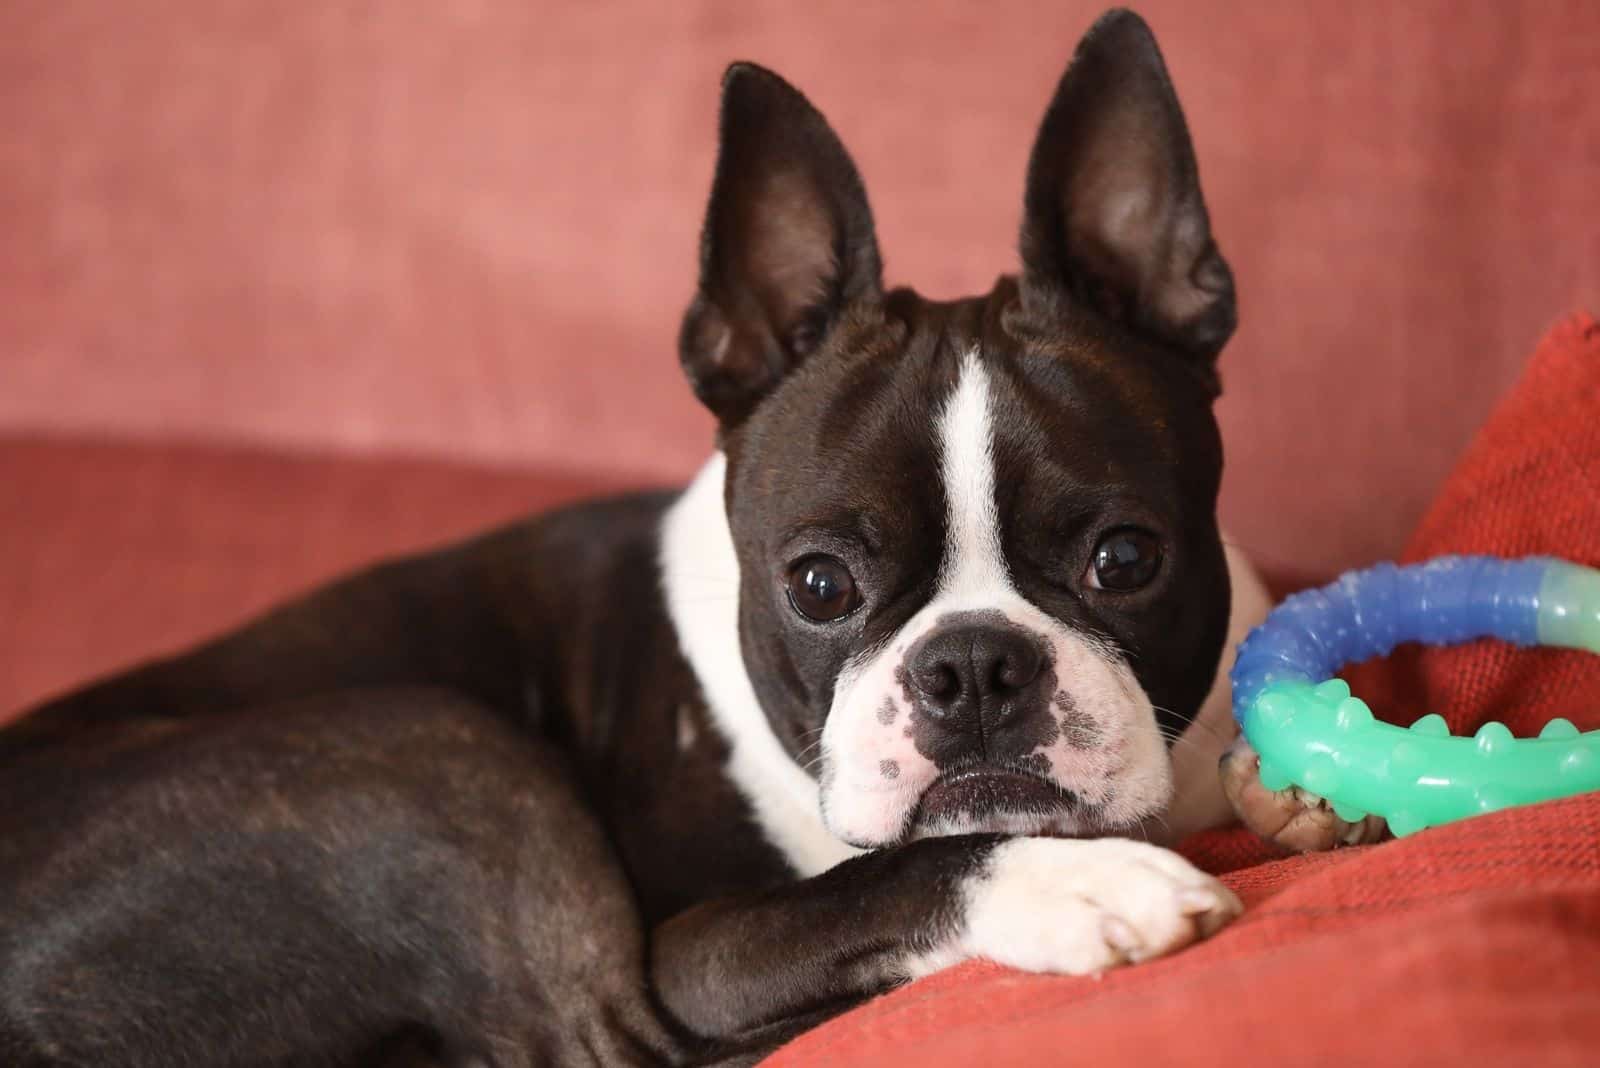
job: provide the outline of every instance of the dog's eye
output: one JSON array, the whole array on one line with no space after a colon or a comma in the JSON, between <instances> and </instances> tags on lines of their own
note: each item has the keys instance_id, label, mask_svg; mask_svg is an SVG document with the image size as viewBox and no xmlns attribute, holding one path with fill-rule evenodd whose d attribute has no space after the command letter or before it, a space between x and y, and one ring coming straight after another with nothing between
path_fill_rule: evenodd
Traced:
<instances>
[{"instance_id":1,"label":"dog's eye","mask_svg":"<svg viewBox=\"0 0 1600 1068\"><path fill-rule=\"evenodd\" d=\"M1156 575L1162 561L1161 546L1156 536L1139 528L1125 527L1114 530L1102 537L1096 546L1085 575L1085 583L1092 588L1116 592L1130 592L1148 585Z\"/></svg>"},{"instance_id":2,"label":"dog's eye","mask_svg":"<svg viewBox=\"0 0 1600 1068\"><path fill-rule=\"evenodd\" d=\"M843 562L831 556L813 555L802 559L791 568L788 583L788 596L794 609L807 618L817 622L832 622L848 615L862 603L854 579Z\"/></svg>"}]
</instances>

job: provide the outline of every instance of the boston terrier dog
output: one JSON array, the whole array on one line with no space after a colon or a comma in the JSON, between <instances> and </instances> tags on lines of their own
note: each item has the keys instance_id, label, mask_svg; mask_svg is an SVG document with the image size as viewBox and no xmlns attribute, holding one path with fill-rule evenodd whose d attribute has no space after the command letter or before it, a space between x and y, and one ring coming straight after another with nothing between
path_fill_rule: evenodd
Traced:
<instances>
[{"instance_id":1,"label":"boston terrier dog","mask_svg":"<svg viewBox=\"0 0 1600 1068\"><path fill-rule=\"evenodd\" d=\"M884 285L869 204L853 162L818 110L773 72L739 63L724 78L719 154L679 356L693 390L718 418L717 452L684 493L632 495L560 510L433 554L386 563L284 607L235 633L44 705L0 733L0 1063L10 1066L748 1064L801 1029L906 980L976 956L1034 972L1089 973L1171 952L1215 932L1241 909L1230 891L1154 840L1228 814L1217 771L1229 717L1207 712L1230 617L1230 573L1215 514L1221 467L1216 359L1235 326L1234 282L1211 234L1189 135L1155 39L1136 15L1113 11L1086 35L1045 114L1027 171L1020 271L976 298L939 303Z\"/></svg>"}]
</instances>

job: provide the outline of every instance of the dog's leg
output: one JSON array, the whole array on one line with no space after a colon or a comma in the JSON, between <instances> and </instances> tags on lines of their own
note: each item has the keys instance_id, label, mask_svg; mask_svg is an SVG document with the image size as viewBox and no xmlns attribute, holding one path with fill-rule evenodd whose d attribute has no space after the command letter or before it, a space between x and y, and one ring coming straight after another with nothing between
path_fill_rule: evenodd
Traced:
<instances>
[{"instance_id":1,"label":"dog's leg","mask_svg":"<svg viewBox=\"0 0 1600 1068\"><path fill-rule=\"evenodd\" d=\"M12 762L0 780L0 1056L5 1064L228 1065L377 1063L402 1049L438 1065L513 1068L542 1064L641 1064L679 1059L676 1043L647 995L643 936L631 891L602 829L573 786L557 753L470 702L438 691L359 692L204 720L148 722L86 733Z\"/></svg>"},{"instance_id":2,"label":"dog's leg","mask_svg":"<svg viewBox=\"0 0 1600 1068\"><path fill-rule=\"evenodd\" d=\"M751 897L706 903L659 925L652 938L652 978L662 1005L687 1028L704 1037L730 1040L792 1018L847 1005L895 984L968 958L983 957L1031 971L1088 973L1171 952L1218 929L1241 910L1233 893L1168 850L1123 839L1077 840L964 836L927 839L849 860L816 877Z\"/></svg>"},{"instance_id":3,"label":"dog's leg","mask_svg":"<svg viewBox=\"0 0 1600 1068\"><path fill-rule=\"evenodd\" d=\"M1326 801L1296 788L1271 792L1260 784L1258 755L1238 733L1232 714L1232 692L1229 676L1240 641L1269 614L1272 599L1244 551L1228 541L1226 550L1233 596L1226 650L1213 688L1194 727L1174 749L1173 756L1178 798L1171 821L1174 835L1224 824L1222 816L1230 812L1257 834L1289 851L1321 851L1343 844L1360 844L1379 840L1387 829L1382 819L1373 816L1353 823L1339 819Z\"/></svg>"},{"instance_id":4,"label":"dog's leg","mask_svg":"<svg viewBox=\"0 0 1600 1068\"><path fill-rule=\"evenodd\" d=\"M1246 740L1240 736L1222 755L1219 767L1223 791L1241 821L1254 832L1284 849L1295 852L1323 851L1343 845L1367 844L1379 841L1388 830L1382 817L1368 816L1355 823L1341 819L1326 800L1295 787L1279 791L1268 790L1260 781L1260 758Z\"/></svg>"}]
</instances>

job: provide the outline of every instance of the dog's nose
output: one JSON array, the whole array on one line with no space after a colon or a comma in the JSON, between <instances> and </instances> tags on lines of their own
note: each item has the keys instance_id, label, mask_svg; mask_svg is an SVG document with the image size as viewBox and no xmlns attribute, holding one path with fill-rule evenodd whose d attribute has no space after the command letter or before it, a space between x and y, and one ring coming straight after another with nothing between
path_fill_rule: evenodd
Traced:
<instances>
[{"instance_id":1,"label":"dog's nose","mask_svg":"<svg viewBox=\"0 0 1600 1068\"><path fill-rule=\"evenodd\" d=\"M926 635L907 656L907 673L924 710L948 729L984 736L1003 726L1027 704L1023 694L1038 677L1046 657L1040 638L1019 627L984 623L942 627Z\"/></svg>"}]
</instances>

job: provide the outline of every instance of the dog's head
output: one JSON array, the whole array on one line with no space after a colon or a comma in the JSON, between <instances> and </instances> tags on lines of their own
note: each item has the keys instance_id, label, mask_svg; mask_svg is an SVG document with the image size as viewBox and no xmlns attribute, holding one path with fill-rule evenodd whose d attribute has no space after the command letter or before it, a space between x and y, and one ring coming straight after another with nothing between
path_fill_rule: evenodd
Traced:
<instances>
[{"instance_id":1,"label":"dog's head","mask_svg":"<svg viewBox=\"0 0 1600 1068\"><path fill-rule=\"evenodd\" d=\"M777 75L747 64L731 68L724 83L720 151L704 233L699 290L682 327L680 357L697 395L717 414L726 461L725 506L739 571L738 628L744 666L769 726L791 758L820 778L824 822L842 840L872 848L918 835L964 832L1077 833L1126 827L1163 809L1172 788L1167 745L1198 708L1213 679L1228 618L1228 578L1214 513L1223 457L1211 405L1219 390L1214 360L1235 325L1233 279L1212 238L1185 123L1153 36L1137 16L1114 11L1086 35L1047 110L1027 169L1020 272L980 298L938 303L904 289L885 292L868 199L851 159L820 113Z\"/></svg>"}]
</instances>

